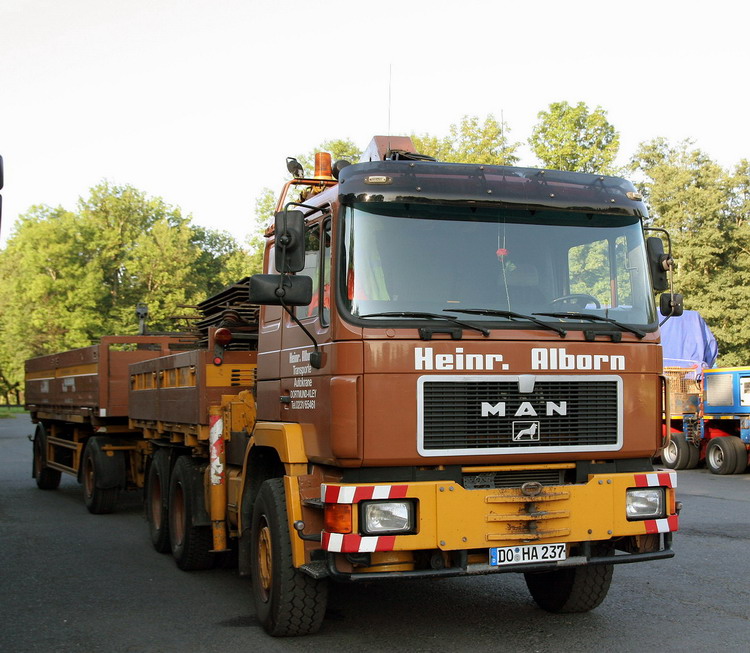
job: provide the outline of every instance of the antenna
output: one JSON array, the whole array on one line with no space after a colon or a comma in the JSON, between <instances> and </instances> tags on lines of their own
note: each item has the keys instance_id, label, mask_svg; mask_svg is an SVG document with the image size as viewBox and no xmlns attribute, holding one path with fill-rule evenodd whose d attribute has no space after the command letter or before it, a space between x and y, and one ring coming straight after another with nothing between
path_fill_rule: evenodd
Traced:
<instances>
[{"instance_id":1,"label":"antenna","mask_svg":"<svg viewBox=\"0 0 750 653\"><path fill-rule=\"evenodd\" d=\"M391 132L391 101L392 79L392 62L389 66L389 72L388 95L388 118L387 133L390 138ZM389 146L390 148L390 141Z\"/></svg>"},{"instance_id":2,"label":"antenna","mask_svg":"<svg viewBox=\"0 0 750 653\"><path fill-rule=\"evenodd\" d=\"M500 128L501 148L502 165L507 165L505 157L505 144L506 142L504 130L504 112L502 108L500 112L501 116Z\"/></svg>"}]
</instances>

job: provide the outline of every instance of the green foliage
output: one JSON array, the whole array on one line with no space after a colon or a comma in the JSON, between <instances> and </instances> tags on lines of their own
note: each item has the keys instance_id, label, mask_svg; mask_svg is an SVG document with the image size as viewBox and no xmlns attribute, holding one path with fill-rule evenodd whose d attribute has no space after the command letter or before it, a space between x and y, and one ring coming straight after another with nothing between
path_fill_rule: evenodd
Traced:
<instances>
[{"instance_id":1,"label":"green foliage","mask_svg":"<svg viewBox=\"0 0 750 653\"><path fill-rule=\"evenodd\" d=\"M248 266L244 252L229 235L195 226L177 209L130 186L117 186L104 182L91 189L89 196L80 200L77 212L43 206L33 207L17 221L14 231L0 257L0 369L11 380L23 379L23 361L29 357L89 345L103 335L136 333L138 326L134 311L139 301L149 305L149 328L154 331L175 329L173 316L184 313L183 305L193 305L244 274Z\"/></svg>"},{"instance_id":2,"label":"green foliage","mask_svg":"<svg viewBox=\"0 0 750 653\"><path fill-rule=\"evenodd\" d=\"M439 161L499 165L516 165L519 159L516 153L520 144L509 140L510 129L505 122L499 122L489 114L481 125L478 116L465 115L459 124L452 124L449 129L449 135L442 138L428 134L418 135L412 133L411 137L417 152L435 157Z\"/></svg>"},{"instance_id":3,"label":"green foliage","mask_svg":"<svg viewBox=\"0 0 750 653\"><path fill-rule=\"evenodd\" d=\"M250 270L249 274L261 273L263 270L263 258L265 247L265 231L273 223L276 204L276 197L274 191L269 188L264 188L260 196L256 199L255 210L255 219L253 232L248 240L248 246L251 252L250 257Z\"/></svg>"},{"instance_id":4,"label":"green foliage","mask_svg":"<svg viewBox=\"0 0 750 653\"><path fill-rule=\"evenodd\" d=\"M660 138L642 144L630 164L632 170L645 176L640 186L649 203L654 226L666 228L672 236L673 250L677 265L675 274L676 290L684 294L686 308L700 311L719 341L721 365L747 365L750 361L750 324L747 319L750 311L750 227L747 223L750 173L747 161L742 161L731 175L688 141L673 145Z\"/></svg>"},{"instance_id":5,"label":"green foliage","mask_svg":"<svg viewBox=\"0 0 750 653\"><path fill-rule=\"evenodd\" d=\"M619 149L619 134L606 118L606 112L599 106L592 113L582 101L573 107L564 101L550 104L549 109L538 113L539 122L533 129L528 141L534 153L543 166L560 170L607 174L613 172L613 165Z\"/></svg>"}]
</instances>

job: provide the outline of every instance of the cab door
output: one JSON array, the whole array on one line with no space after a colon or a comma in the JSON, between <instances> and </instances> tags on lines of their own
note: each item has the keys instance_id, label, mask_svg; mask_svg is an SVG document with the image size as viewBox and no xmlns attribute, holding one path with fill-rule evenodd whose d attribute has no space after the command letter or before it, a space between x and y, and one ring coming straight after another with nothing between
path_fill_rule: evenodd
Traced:
<instances>
[{"instance_id":1,"label":"cab door","mask_svg":"<svg viewBox=\"0 0 750 653\"><path fill-rule=\"evenodd\" d=\"M328 213L307 221L305 239L305 267L299 274L311 277L313 281L313 299L309 305L293 308L299 325L288 315L284 313L281 334L280 371L280 390L279 399L281 420L301 424L305 432L305 440L309 455L313 457L330 457L329 438L325 437L330 427L330 405L328 388L330 382L332 362L330 316L331 288L331 221ZM321 354L321 365L318 369L312 365L311 356L315 350L313 339Z\"/></svg>"}]
</instances>

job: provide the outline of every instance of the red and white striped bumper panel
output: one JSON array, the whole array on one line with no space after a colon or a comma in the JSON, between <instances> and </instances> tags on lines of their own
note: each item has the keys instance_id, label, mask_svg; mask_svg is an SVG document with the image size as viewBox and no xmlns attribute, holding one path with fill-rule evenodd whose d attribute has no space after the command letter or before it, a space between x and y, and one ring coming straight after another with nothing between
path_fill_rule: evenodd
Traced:
<instances>
[{"instance_id":1,"label":"red and white striped bumper panel","mask_svg":"<svg viewBox=\"0 0 750 653\"><path fill-rule=\"evenodd\" d=\"M674 470L669 472L663 471L653 472L655 473L641 474L634 474L636 487L662 487L675 488L677 484L677 474ZM663 533L677 531L679 527L679 519L677 515L672 515L666 518L655 520L645 520L644 524L647 534Z\"/></svg>"},{"instance_id":2,"label":"red and white striped bumper panel","mask_svg":"<svg viewBox=\"0 0 750 653\"><path fill-rule=\"evenodd\" d=\"M344 486L321 484L321 498L323 503L356 504L361 501L374 500L400 499L406 497L409 485L380 485L358 486ZM355 534L330 533L323 531L322 536L322 547L325 551L348 553L392 551L395 543L395 536L362 536Z\"/></svg>"},{"instance_id":3,"label":"red and white striped bumper panel","mask_svg":"<svg viewBox=\"0 0 750 653\"><path fill-rule=\"evenodd\" d=\"M670 472L662 471L644 474L634 474L635 482L637 487L657 487L662 486L670 488L675 488L677 485L677 474L674 470Z\"/></svg>"},{"instance_id":4,"label":"red and white striped bumper panel","mask_svg":"<svg viewBox=\"0 0 750 653\"><path fill-rule=\"evenodd\" d=\"M408 489L408 485L382 485L360 486L344 486L321 484L321 500L325 503L354 504L364 500L375 500L396 499L405 498Z\"/></svg>"}]
</instances>

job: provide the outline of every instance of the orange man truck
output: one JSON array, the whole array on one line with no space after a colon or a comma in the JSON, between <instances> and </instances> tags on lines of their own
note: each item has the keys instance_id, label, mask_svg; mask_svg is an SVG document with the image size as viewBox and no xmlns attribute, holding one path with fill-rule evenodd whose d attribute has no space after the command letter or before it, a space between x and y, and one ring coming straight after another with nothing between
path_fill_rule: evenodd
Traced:
<instances>
[{"instance_id":1,"label":"orange man truck","mask_svg":"<svg viewBox=\"0 0 750 653\"><path fill-rule=\"evenodd\" d=\"M274 226L269 227L264 273L248 279L249 295L218 296L207 302L217 319L206 319L201 348L135 362L129 368L128 429L133 484L143 486L152 543L158 551L171 551L181 569L204 568L235 550L241 574L251 574L257 616L271 635L313 634L323 621L329 582L521 572L536 603L551 612L582 612L597 607L606 596L615 564L670 558L678 521L674 471L655 471L650 460L662 446L666 392L653 290L667 290L669 261L660 239L644 236L645 205L632 186L621 178L537 169L440 163L415 153L409 138L375 137L359 165L317 157L315 175L290 180L279 198ZM41 437L56 428L56 439L72 439L63 414L31 413L37 423L37 480L54 461L53 445ZM91 447L91 486L109 459L126 453L79 427L77 445L83 458ZM662 312L680 313L679 295L661 295ZM260 313L241 314L256 305Z\"/></svg>"}]
</instances>

